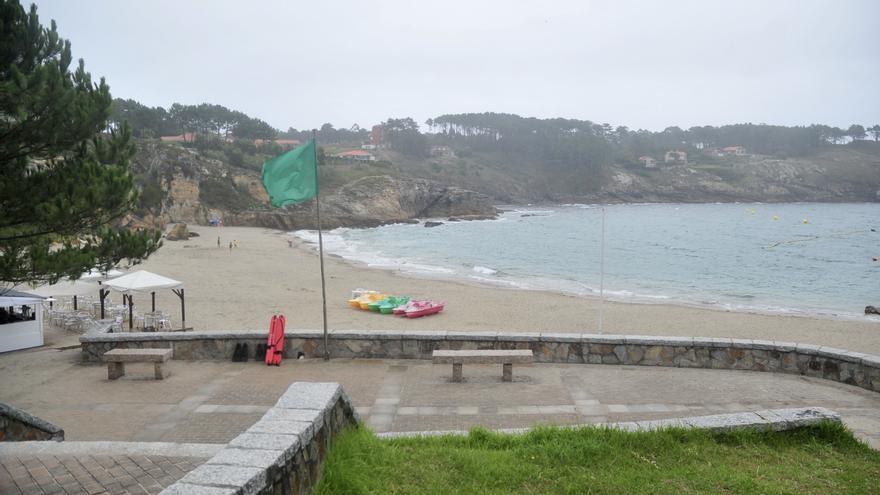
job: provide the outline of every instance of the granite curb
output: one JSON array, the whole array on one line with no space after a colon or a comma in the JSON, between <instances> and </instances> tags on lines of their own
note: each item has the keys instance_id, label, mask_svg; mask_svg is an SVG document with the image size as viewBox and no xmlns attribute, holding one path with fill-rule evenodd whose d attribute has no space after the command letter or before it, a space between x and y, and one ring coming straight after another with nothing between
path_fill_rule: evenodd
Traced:
<instances>
[{"instance_id":1,"label":"granite curb","mask_svg":"<svg viewBox=\"0 0 880 495\"><path fill-rule=\"evenodd\" d=\"M826 421L840 423L842 419L837 412L821 407L809 407L807 408L790 408L726 414L643 421L558 426L564 429L591 428L607 428L628 431L654 431L669 428L694 428L715 431L731 431L741 429L752 429L782 431L813 425ZM465 436L470 432L461 430L452 430L448 431L421 431L376 433L377 437L385 439L442 436L446 435ZM512 429L497 429L493 432L508 434L526 434L533 428L514 428Z\"/></svg>"}]
</instances>

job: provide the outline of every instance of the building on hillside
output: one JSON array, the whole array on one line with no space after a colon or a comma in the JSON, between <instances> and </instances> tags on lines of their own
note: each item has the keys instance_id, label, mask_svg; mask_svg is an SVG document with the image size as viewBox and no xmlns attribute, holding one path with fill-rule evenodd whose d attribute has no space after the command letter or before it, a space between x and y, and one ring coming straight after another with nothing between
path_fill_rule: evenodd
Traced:
<instances>
[{"instance_id":1,"label":"building on hillside","mask_svg":"<svg viewBox=\"0 0 880 495\"><path fill-rule=\"evenodd\" d=\"M455 157L454 152L450 146L444 145L437 145L431 147L430 152L431 156L438 157Z\"/></svg>"},{"instance_id":2,"label":"building on hillside","mask_svg":"<svg viewBox=\"0 0 880 495\"><path fill-rule=\"evenodd\" d=\"M340 153L338 153L334 156L342 159L360 161L364 162L371 161L375 161L376 159L374 155L367 151L361 150L354 150Z\"/></svg>"},{"instance_id":3,"label":"building on hillside","mask_svg":"<svg viewBox=\"0 0 880 495\"><path fill-rule=\"evenodd\" d=\"M729 146L722 149L723 154L727 155L742 156L746 156L746 151L744 147L740 146Z\"/></svg>"},{"instance_id":4,"label":"building on hillside","mask_svg":"<svg viewBox=\"0 0 880 495\"><path fill-rule=\"evenodd\" d=\"M377 149L377 146L374 144L365 144L361 145L361 147L362 150L373 150Z\"/></svg>"},{"instance_id":5,"label":"building on hillside","mask_svg":"<svg viewBox=\"0 0 880 495\"><path fill-rule=\"evenodd\" d=\"M186 133L179 135L165 136L161 136L159 139L163 142L194 142L195 138L195 133Z\"/></svg>"},{"instance_id":6,"label":"building on hillside","mask_svg":"<svg viewBox=\"0 0 880 495\"><path fill-rule=\"evenodd\" d=\"M674 163L687 164L687 154L685 151L677 150L670 150L665 153L664 162L667 163Z\"/></svg>"},{"instance_id":7,"label":"building on hillside","mask_svg":"<svg viewBox=\"0 0 880 495\"><path fill-rule=\"evenodd\" d=\"M648 156L641 156L638 160L643 163L646 168L655 168L656 166L656 161L657 160L652 157Z\"/></svg>"},{"instance_id":8,"label":"building on hillside","mask_svg":"<svg viewBox=\"0 0 880 495\"><path fill-rule=\"evenodd\" d=\"M275 139L275 143L281 146L285 150L289 150L297 147L301 145L301 141L294 139Z\"/></svg>"},{"instance_id":9,"label":"building on hillside","mask_svg":"<svg viewBox=\"0 0 880 495\"><path fill-rule=\"evenodd\" d=\"M384 131L384 127L381 125L374 125L371 130L370 137L370 144L380 147L384 144L385 140Z\"/></svg>"}]
</instances>

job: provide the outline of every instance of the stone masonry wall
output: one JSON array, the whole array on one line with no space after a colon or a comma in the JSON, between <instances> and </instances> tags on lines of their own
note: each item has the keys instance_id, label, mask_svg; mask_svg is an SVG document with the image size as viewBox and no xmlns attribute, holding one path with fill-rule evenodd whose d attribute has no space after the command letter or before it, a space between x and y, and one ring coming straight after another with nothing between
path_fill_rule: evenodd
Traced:
<instances>
[{"instance_id":1,"label":"stone masonry wall","mask_svg":"<svg viewBox=\"0 0 880 495\"><path fill-rule=\"evenodd\" d=\"M161 495L201 494L222 495L246 495L309 494L313 489L321 476L321 466L334 437L346 426L356 424L360 421L350 399L338 383L318 383L296 382L291 385L278 401L258 422L234 439L219 453L163 491Z\"/></svg>"},{"instance_id":2,"label":"stone masonry wall","mask_svg":"<svg viewBox=\"0 0 880 495\"><path fill-rule=\"evenodd\" d=\"M332 331L329 337L329 350L332 357L343 358L430 359L434 350L505 349L531 349L537 362L635 365L764 371L798 374L822 378L880 392L880 356L871 355L816 345L760 340L690 337L670 337L560 333L438 332ZM160 332L154 333L87 335L81 337L83 361L100 362L104 352L114 348L174 348L173 359L192 360L230 360L237 343L247 343L252 360L257 345L266 342L266 332ZM324 339L319 331L292 331L285 334L284 357L295 358L301 352L307 357L321 357L324 351Z\"/></svg>"},{"instance_id":3,"label":"stone masonry wall","mask_svg":"<svg viewBox=\"0 0 880 495\"><path fill-rule=\"evenodd\" d=\"M12 406L0 403L0 442L35 441L45 440L64 441L64 431L57 426Z\"/></svg>"}]
</instances>

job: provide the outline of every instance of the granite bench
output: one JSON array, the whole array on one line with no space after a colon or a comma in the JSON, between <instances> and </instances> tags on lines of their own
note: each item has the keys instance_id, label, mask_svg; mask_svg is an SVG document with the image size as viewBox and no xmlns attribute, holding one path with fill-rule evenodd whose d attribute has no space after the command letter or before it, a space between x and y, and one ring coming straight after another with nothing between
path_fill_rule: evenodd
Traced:
<instances>
[{"instance_id":1,"label":"granite bench","mask_svg":"<svg viewBox=\"0 0 880 495\"><path fill-rule=\"evenodd\" d=\"M512 381L512 367L514 363L521 364L531 364L533 360L533 350L435 350L432 355L434 364L453 364L452 382L462 382L462 370L463 364L503 364L503 369L502 381Z\"/></svg>"},{"instance_id":2,"label":"granite bench","mask_svg":"<svg viewBox=\"0 0 880 495\"><path fill-rule=\"evenodd\" d=\"M173 350L169 348L165 349L114 349L103 354L103 359L108 365L108 380L114 380L124 376L125 372L124 367L126 363L141 362L154 363L155 379L160 380L166 378L170 373L164 368L164 363L172 358Z\"/></svg>"}]
</instances>

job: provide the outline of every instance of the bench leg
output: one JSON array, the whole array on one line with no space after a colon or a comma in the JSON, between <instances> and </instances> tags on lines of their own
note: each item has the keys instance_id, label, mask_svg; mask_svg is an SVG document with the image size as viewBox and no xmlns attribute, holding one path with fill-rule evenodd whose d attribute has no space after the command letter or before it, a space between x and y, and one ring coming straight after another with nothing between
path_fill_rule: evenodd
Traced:
<instances>
[{"instance_id":1,"label":"bench leg","mask_svg":"<svg viewBox=\"0 0 880 495\"><path fill-rule=\"evenodd\" d=\"M169 376L170 372L165 369L164 365L165 363L160 362L156 362L154 365L155 380L161 380Z\"/></svg>"},{"instance_id":2,"label":"bench leg","mask_svg":"<svg viewBox=\"0 0 880 495\"><path fill-rule=\"evenodd\" d=\"M460 363L453 363L453 368L452 381L455 382L462 382L462 373L463 365Z\"/></svg>"},{"instance_id":3,"label":"bench leg","mask_svg":"<svg viewBox=\"0 0 880 495\"><path fill-rule=\"evenodd\" d=\"M120 362L108 362L108 380L115 380L125 375L124 368L124 363Z\"/></svg>"},{"instance_id":4,"label":"bench leg","mask_svg":"<svg viewBox=\"0 0 880 495\"><path fill-rule=\"evenodd\" d=\"M512 370L512 363L504 363L503 366L503 372L502 381L509 382L511 382L513 377Z\"/></svg>"}]
</instances>

